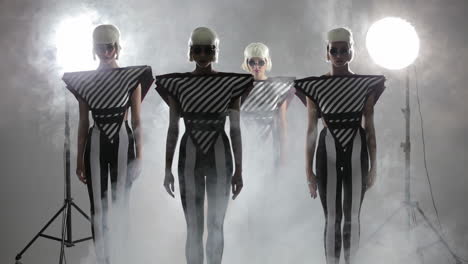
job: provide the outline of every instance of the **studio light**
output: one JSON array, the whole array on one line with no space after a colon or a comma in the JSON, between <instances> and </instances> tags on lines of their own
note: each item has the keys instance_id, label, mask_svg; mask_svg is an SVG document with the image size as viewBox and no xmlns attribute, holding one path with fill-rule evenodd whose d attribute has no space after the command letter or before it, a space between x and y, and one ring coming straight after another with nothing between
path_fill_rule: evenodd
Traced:
<instances>
[{"instance_id":1,"label":"studio light","mask_svg":"<svg viewBox=\"0 0 468 264\"><path fill-rule=\"evenodd\" d=\"M371 57L376 64L387 69L396 70L405 68L413 63L419 53L419 49L420 41L415 29L410 23L403 19L395 17L387 17L376 22L371 26L367 33L366 40L367 49Z\"/></svg>"},{"instance_id":2,"label":"studio light","mask_svg":"<svg viewBox=\"0 0 468 264\"><path fill-rule=\"evenodd\" d=\"M57 51L57 62L63 71L72 71L91 70L95 68L97 63L93 60L92 51L92 31L97 24L93 22L97 20L97 13L93 11L88 11L77 16L64 18L64 20L57 26L55 40Z\"/></svg>"}]
</instances>

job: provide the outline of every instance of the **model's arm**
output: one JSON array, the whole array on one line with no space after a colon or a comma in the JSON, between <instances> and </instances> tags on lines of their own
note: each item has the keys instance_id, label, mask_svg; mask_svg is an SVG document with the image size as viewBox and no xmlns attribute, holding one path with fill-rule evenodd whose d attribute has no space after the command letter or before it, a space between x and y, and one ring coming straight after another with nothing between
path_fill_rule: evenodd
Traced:
<instances>
[{"instance_id":1,"label":"model's arm","mask_svg":"<svg viewBox=\"0 0 468 264\"><path fill-rule=\"evenodd\" d=\"M85 146L87 138L89 126L89 115L88 117L89 107L85 102L78 98L79 104L79 122L78 126L77 147L77 160L76 165L77 163L76 174L81 182L86 183L84 156Z\"/></svg>"},{"instance_id":2,"label":"model's arm","mask_svg":"<svg viewBox=\"0 0 468 264\"><path fill-rule=\"evenodd\" d=\"M165 173L164 186L167 192L174 198L174 177L171 170L175 151L179 134L179 126L180 112L179 105L173 98L169 96L169 105L170 111L168 133L167 131L166 152L166 158Z\"/></svg>"},{"instance_id":3,"label":"model's arm","mask_svg":"<svg viewBox=\"0 0 468 264\"><path fill-rule=\"evenodd\" d=\"M129 164L131 181L133 181L140 176L142 168L142 133L143 135L141 124L141 87L139 84L134 91L131 98L131 124L135 140L136 152L136 158L133 162Z\"/></svg>"},{"instance_id":4,"label":"model's arm","mask_svg":"<svg viewBox=\"0 0 468 264\"><path fill-rule=\"evenodd\" d=\"M232 180L232 186L233 200L237 197L243 187L242 170L242 145L240 125L240 99L235 99L231 104L229 108L230 130L230 134L235 163L235 171Z\"/></svg>"},{"instance_id":5,"label":"model's arm","mask_svg":"<svg viewBox=\"0 0 468 264\"><path fill-rule=\"evenodd\" d=\"M132 95L131 102L131 123L135 139L136 149L136 158L141 161L142 155L142 139L141 116L141 87L139 84L138 86L135 90Z\"/></svg>"},{"instance_id":6,"label":"model's arm","mask_svg":"<svg viewBox=\"0 0 468 264\"><path fill-rule=\"evenodd\" d=\"M376 177L376 172L377 168L376 157L377 150L376 141L376 137L374 123L374 111L375 97L372 93L368 98L365 105L364 112L364 126L366 133L366 139L368 147L370 159L370 169L368 177L367 188L369 188L374 184Z\"/></svg>"},{"instance_id":7,"label":"model's arm","mask_svg":"<svg viewBox=\"0 0 468 264\"><path fill-rule=\"evenodd\" d=\"M310 191L311 197L316 198L317 196L317 180L315 175L313 172L313 166L314 154L316 146L317 130L317 123L318 117L317 112L317 108L314 102L307 97L307 101L308 123L306 137L306 173L309 191Z\"/></svg>"},{"instance_id":8,"label":"model's arm","mask_svg":"<svg viewBox=\"0 0 468 264\"><path fill-rule=\"evenodd\" d=\"M288 149L287 148L287 132L288 134L287 127L287 106L288 102L285 102L281 105L280 110L280 121L279 119L280 127L280 161L282 166L284 166L286 162Z\"/></svg>"}]
</instances>

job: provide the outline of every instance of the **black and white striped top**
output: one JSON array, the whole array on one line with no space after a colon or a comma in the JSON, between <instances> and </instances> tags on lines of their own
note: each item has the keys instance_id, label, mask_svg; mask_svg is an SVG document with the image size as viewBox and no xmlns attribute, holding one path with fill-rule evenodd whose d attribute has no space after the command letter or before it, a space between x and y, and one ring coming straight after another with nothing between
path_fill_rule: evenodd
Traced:
<instances>
[{"instance_id":1,"label":"black and white striped top","mask_svg":"<svg viewBox=\"0 0 468 264\"><path fill-rule=\"evenodd\" d=\"M294 85L294 77L274 77L264 80L254 81L254 86L248 97L242 102L241 111L241 116L243 121L247 126L251 123L255 123L256 127L259 128L259 138L267 138L272 131L274 122L274 118L276 118L280 108L282 105L293 98L295 90Z\"/></svg>"},{"instance_id":2,"label":"black and white striped top","mask_svg":"<svg viewBox=\"0 0 468 264\"><path fill-rule=\"evenodd\" d=\"M311 77L295 81L295 87L302 92L315 103L322 115L332 135L338 142L342 150L346 151L352 142L352 140L356 134L360 125L366 100L371 93L375 92L375 103L384 89L385 77L380 75L350 75L348 76L333 76Z\"/></svg>"},{"instance_id":3,"label":"black and white striped top","mask_svg":"<svg viewBox=\"0 0 468 264\"><path fill-rule=\"evenodd\" d=\"M66 84L68 89L78 98L85 102L91 111L94 120L96 125L112 143L115 136L117 136L124 119L125 113L130 105L131 95L136 87L141 83L142 95L142 101L154 80L152 74L151 66L133 66L128 67L77 72L68 72L63 75L62 79Z\"/></svg>"},{"instance_id":4,"label":"black and white striped top","mask_svg":"<svg viewBox=\"0 0 468 264\"><path fill-rule=\"evenodd\" d=\"M253 77L249 74L243 74L218 72L210 75L195 75L191 73L175 73L156 76L156 89L163 99L168 103L168 97L171 96L179 104L186 127L190 134L195 144L203 153L207 153L214 144L221 132L224 133L224 129L225 117L227 116L229 104L234 100L241 97L245 98L253 86Z\"/></svg>"}]
</instances>

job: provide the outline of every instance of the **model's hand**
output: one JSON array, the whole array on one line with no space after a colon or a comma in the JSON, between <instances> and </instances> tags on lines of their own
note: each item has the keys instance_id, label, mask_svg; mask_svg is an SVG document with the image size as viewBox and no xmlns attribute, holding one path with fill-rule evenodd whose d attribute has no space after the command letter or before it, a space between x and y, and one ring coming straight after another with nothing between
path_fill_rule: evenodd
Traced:
<instances>
[{"instance_id":1,"label":"model's hand","mask_svg":"<svg viewBox=\"0 0 468 264\"><path fill-rule=\"evenodd\" d=\"M164 181L163 185L168 193L170 195L174 198L175 198L174 193L175 190L174 185L174 177L171 171L170 170L166 170Z\"/></svg>"},{"instance_id":2,"label":"model's hand","mask_svg":"<svg viewBox=\"0 0 468 264\"><path fill-rule=\"evenodd\" d=\"M307 182L309 190L311 197L315 199L317 196L317 180L316 176L312 173L311 175L307 177Z\"/></svg>"},{"instance_id":3,"label":"model's hand","mask_svg":"<svg viewBox=\"0 0 468 264\"><path fill-rule=\"evenodd\" d=\"M129 165L129 169L131 180L131 182L133 182L141 175L142 169L142 159L140 158L136 158L135 160L131 161Z\"/></svg>"},{"instance_id":4,"label":"model's hand","mask_svg":"<svg viewBox=\"0 0 468 264\"><path fill-rule=\"evenodd\" d=\"M241 191L243 187L243 181L241 173L237 173L237 171L233 176L231 182L232 187L232 191L233 195L232 198L234 201Z\"/></svg>"},{"instance_id":5,"label":"model's hand","mask_svg":"<svg viewBox=\"0 0 468 264\"><path fill-rule=\"evenodd\" d=\"M376 170L375 168L371 168L369 172L367 181L366 190L371 188L374 184L376 179Z\"/></svg>"},{"instance_id":6,"label":"model's hand","mask_svg":"<svg viewBox=\"0 0 468 264\"><path fill-rule=\"evenodd\" d=\"M85 170L84 161L81 161L77 162L76 174L78 178L81 182L85 184L87 183L85 174Z\"/></svg>"}]
</instances>

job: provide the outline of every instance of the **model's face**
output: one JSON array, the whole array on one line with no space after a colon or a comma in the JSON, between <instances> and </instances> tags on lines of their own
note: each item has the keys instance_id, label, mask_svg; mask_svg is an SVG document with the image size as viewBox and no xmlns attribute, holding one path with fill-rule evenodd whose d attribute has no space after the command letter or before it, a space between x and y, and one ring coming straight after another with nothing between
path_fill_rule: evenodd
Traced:
<instances>
[{"instance_id":1,"label":"model's face","mask_svg":"<svg viewBox=\"0 0 468 264\"><path fill-rule=\"evenodd\" d=\"M115 44L95 44L94 46L94 50L99 59L100 59L101 63L104 63L109 64L115 61L117 53L117 49Z\"/></svg>"},{"instance_id":2,"label":"model's face","mask_svg":"<svg viewBox=\"0 0 468 264\"><path fill-rule=\"evenodd\" d=\"M265 75L266 69L266 59L258 57L253 57L249 59L248 59L247 63L250 73L255 77L261 77Z\"/></svg>"},{"instance_id":3,"label":"model's face","mask_svg":"<svg viewBox=\"0 0 468 264\"><path fill-rule=\"evenodd\" d=\"M209 66L215 60L216 56L216 47L213 45L192 45L190 49L190 55L193 61L195 61L197 65L201 68L205 68Z\"/></svg>"},{"instance_id":4,"label":"model's face","mask_svg":"<svg viewBox=\"0 0 468 264\"><path fill-rule=\"evenodd\" d=\"M334 67L342 67L346 65L351 61L352 57L352 56L349 44L346 42L333 42L328 45L327 56L327 58L331 63Z\"/></svg>"}]
</instances>

